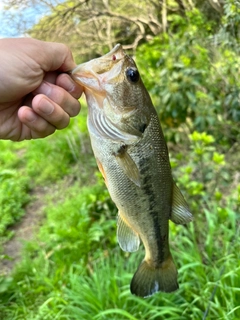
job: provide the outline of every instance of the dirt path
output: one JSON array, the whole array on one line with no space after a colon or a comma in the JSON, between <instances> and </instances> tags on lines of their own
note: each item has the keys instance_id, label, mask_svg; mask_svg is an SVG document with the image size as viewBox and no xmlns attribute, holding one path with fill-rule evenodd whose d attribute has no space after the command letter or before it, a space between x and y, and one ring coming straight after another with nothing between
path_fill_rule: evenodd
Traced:
<instances>
[{"instance_id":1,"label":"dirt path","mask_svg":"<svg viewBox=\"0 0 240 320\"><path fill-rule=\"evenodd\" d=\"M44 201L44 197L47 192L47 188L41 187L37 187L32 193L33 201L29 203L26 207L26 213L20 222L12 227L11 230L13 230L15 234L12 239L11 239L3 245L4 250L2 255L10 258L0 259L0 275L4 275L9 274L12 270L15 264L20 260L22 248L23 248L24 242L33 239L36 231L39 227L44 215L44 209L45 205Z\"/></svg>"}]
</instances>

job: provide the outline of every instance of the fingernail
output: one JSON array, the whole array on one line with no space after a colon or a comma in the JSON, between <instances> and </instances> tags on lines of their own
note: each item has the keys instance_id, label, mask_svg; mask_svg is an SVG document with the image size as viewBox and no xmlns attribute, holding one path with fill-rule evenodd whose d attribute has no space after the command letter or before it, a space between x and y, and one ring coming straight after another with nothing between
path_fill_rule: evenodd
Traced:
<instances>
[{"instance_id":1,"label":"fingernail","mask_svg":"<svg viewBox=\"0 0 240 320\"><path fill-rule=\"evenodd\" d=\"M48 115L52 114L53 110L54 112L54 108L53 104L46 99L42 99L41 104L39 107L41 112L44 114Z\"/></svg>"}]
</instances>

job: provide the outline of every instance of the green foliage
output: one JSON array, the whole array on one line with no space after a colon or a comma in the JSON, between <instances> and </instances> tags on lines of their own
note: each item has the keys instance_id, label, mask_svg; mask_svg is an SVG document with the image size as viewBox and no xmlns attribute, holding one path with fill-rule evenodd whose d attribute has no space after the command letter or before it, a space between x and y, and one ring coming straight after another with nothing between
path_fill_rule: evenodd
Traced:
<instances>
[{"instance_id":1,"label":"green foliage","mask_svg":"<svg viewBox=\"0 0 240 320\"><path fill-rule=\"evenodd\" d=\"M171 294L159 293L148 299L141 299L130 294L129 285L132 277L144 255L143 246L137 253L127 254L121 251L116 242L116 209L109 197L102 179L98 177L94 186L80 187L78 182L71 186L58 185L58 202L54 193L46 196L47 204L45 211L46 217L36 240L27 243L22 261L11 276L0 280L0 316L6 320L23 319L87 319L160 319L225 319L234 320L240 317L238 302L240 298L239 283L240 275L238 241L240 231L237 222L239 218L240 186L231 187L231 181L226 157L217 149L214 137L205 133L193 132L185 143L185 148L170 156L174 173L178 178L178 183L185 196L194 215L194 222L187 227L170 224L170 244L179 272L180 290Z\"/></svg>"},{"instance_id":2,"label":"green foliage","mask_svg":"<svg viewBox=\"0 0 240 320\"><path fill-rule=\"evenodd\" d=\"M24 215L25 211L23 207L30 199L28 194L29 188L29 179L20 175L17 171L13 170L9 170L5 169L5 170L0 171L0 224L0 235L1 243L11 236L13 234L6 229L11 225L15 223Z\"/></svg>"},{"instance_id":3,"label":"green foliage","mask_svg":"<svg viewBox=\"0 0 240 320\"><path fill-rule=\"evenodd\" d=\"M115 229L116 210L113 205L106 190L103 190L102 182L94 186L80 189L78 184L68 189L65 193L64 201L60 201L57 205L49 205L46 210L46 222L42 227L39 234L38 241L28 244L22 264L16 273L14 281L7 282L3 280L0 289L5 294L1 297L3 303L7 302L9 297L4 290L8 289L8 295L15 291L15 284L18 283L16 305L23 294L24 298L24 302L30 309L34 306L37 307L39 303L44 301L46 295L51 294L52 291L61 293L62 288L68 281L69 271L74 265L81 266L81 273L86 274L85 268L91 268L92 261L98 258L104 248L108 250L115 246L116 238L108 235ZM101 244L101 252L99 249L99 241ZM21 314L24 310L17 310ZM25 273L28 278L23 278ZM14 303L15 299L10 302Z\"/></svg>"},{"instance_id":4,"label":"green foliage","mask_svg":"<svg viewBox=\"0 0 240 320\"><path fill-rule=\"evenodd\" d=\"M41 230L38 241L29 244L22 263L18 268L12 278L5 279L0 286L1 296L0 313L4 319L80 319L166 319L201 319L209 306L209 318L214 319L237 319L240 315L240 309L236 306L240 298L239 283L240 275L238 243L239 230L236 224L237 213L229 210L228 223L222 223L227 220L218 215L217 206L211 205L211 211L204 210L200 219L205 221L204 239L199 245L198 230L194 223L187 228L180 226L171 225L171 246L179 271L180 290L171 294L160 293L148 299L142 299L131 295L129 291L129 285L131 278L143 256L143 247L138 253L124 254L116 246L115 227L116 223L115 216L108 194L103 189L102 184L98 184L90 188L84 188L80 190L75 186L68 190L65 200L53 208L47 207L47 219Z\"/></svg>"},{"instance_id":5,"label":"green foliage","mask_svg":"<svg viewBox=\"0 0 240 320\"><path fill-rule=\"evenodd\" d=\"M35 183L42 184L51 183L59 179L61 179L72 171L73 166L79 158L82 151L82 145L86 139L86 134L79 129L78 120L73 121L67 130L57 132L53 135L43 140L35 140L28 142L28 146L25 154L25 158L27 162L27 166L26 170L31 177L34 178ZM86 153L89 153L89 147ZM84 155L83 160L84 162Z\"/></svg>"},{"instance_id":6,"label":"green foliage","mask_svg":"<svg viewBox=\"0 0 240 320\"><path fill-rule=\"evenodd\" d=\"M144 81L152 96L155 105L159 112L162 123L170 127L178 127L182 124L188 122L193 129L200 131L206 130L224 143L236 141L239 133L237 123L240 119L239 94L240 84L238 74L240 63L238 50L229 44L230 40L221 29L217 35L213 36L214 24L207 21L203 14L195 9L187 13L187 19L179 16L172 16L172 30L155 38L151 41L139 47L136 54L138 64ZM221 33L221 38L225 36L225 42L217 43ZM228 14L223 17L230 23ZM178 28L178 33L174 32L175 26Z\"/></svg>"},{"instance_id":7,"label":"green foliage","mask_svg":"<svg viewBox=\"0 0 240 320\"><path fill-rule=\"evenodd\" d=\"M187 164L181 164L184 160L184 153L180 152L174 156L171 160L173 171L177 170L178 182L180 184L180 188L186 192L190 201L190 206L198 215L200 207L209 209L209 204L214 200L218 206L218 211L221 212L221 206L225 207L231 205L230 209L237 211L239 205L238 201L239 195L239 190L240 184L236 187L234 182L231 181L231 174L230 165L225 160L225 155L219 152L214 144L215 140L213 136L204 133L195 132L189 135L189 139L190 147L192 151L189 155Z\"/></svg>"},{"instance_id":8,"label":"green foliage","mask_svg":"<svg viewBox=\"0 0 240 320\"><path fill-rule=\"evenodd\" d=\"M35 182L39 183L48 181L50 183L62 177L68 173L74 161L73 160L72 155L65 138L61 139L60 135L56 135L54 138L50 137L43 141L41 140L35 140L30 142L25 156L27 161L27 170L29 175L34 178ZM51 139L51 143L47 142ZM46 167L46 163L48 164Z\"/></svg>"},{"instance_id":9,"label":"green foliage","mask_svg":"<svg viewBox=\"0 0 240 320\"><path fill-rule=\"evenodd\" d=\"M226 37L227 35L227 44L229 45L239 52L239 28L240 20L239 16L240 12L240 5L239 1L229 0L224 2L224 12L225 14L222 18L222 26L221 33L223 33Z\"/></svg>"},{"instance_id":10,"label":"green foliage","mask_svg":"<svg viewBox=\"0 0 240 320\"><path fill-rule=\"evenodd\" d=\"M237 248L240 231L238 221L240 217L239 213L240 201L240 184L232 179L230 167L226 161L225 155L217 151L214 137L205 133L193 132L189 137L190 147L192 151L188 155L188 162L184 164L184 152L178 154L171 160L173 170L177 171L178 181L181 190L185 192L190 207L194 215L193 225L194 229L195 244L198 248L201 261L201 269L205 264L206 268L205 272L196 269L197 274L202 274L212 291L211 297L205 295L206 291L201 290L203 299L209 299L208 306L205 312L209 309L209 319L237 319L240 311L236 304L235 299L239 299L239 264L240 254ZM227 315L224 311L228 310Z\"/></svg>"},{"instance_id":11,"label":"green foliage","mask_svg":"<svg viewBox=\"0 0 240 320\"><path fill-rule=\"evenodd\" d=\"M67 266L80 261L87 261L89 251L98 249L100 240L103 249L112 245L113 239L108 239L106 232L113 227L112 218L115 226L115 217L116 211L112 203L106 190L103 190L102 183L95 186L85 187L79 190L79 184L68 190L68 194L64 195L64 203L57 206L48 206L46 212L48 220L48 224L41 229L40 238L45 239L45 233L49 240L44 249L48 251L47 245L50 245L50 252L54 246L55 250L50 255L54 255L54 259L57 264L61 262L64 256L64 262ZM48 234L51 234L50 239Z\"/></svg>"},{"instance_id":12,"label":"green foliage","mask_svg":"<svg viewBox=\"0 0 240 320\"><path fill-rule=\"evenodd\" d=\"M170 157L174 176L187 201L195 220L187 226L177 226L170 222L170 247L179 272L180 290L171 294L159 293L148 299L141 299L130 294L129 285L133 275L144 256L143 245L137 253L128 254L121 251L116 242L116 210L96 169L86 131L86 109L82 109L81 115L71 123L69 128L46 139L15 144L0 140L0 184L0 204L4 204L3 231L24 213L23 208L28 198L29 179L33 190L35 186L47 186L50 191L45 197L45 218L34 240L27 242L20 262L11 274L0 278L0 318L8 320L25 319L31 320L104 319L160 320L221 319L235 320L240 318L240 256L238 239L240 235L239 220L240 204L238 123L240 118L239 110L239 7L236 1L228 0L224 2L223 13L206 14L203 1L197 1L197 7L185 10L183 15L179 14L177 1L169 2L167 9L172 12L167 17L169 27L166 33L153 37L151 41L138 47L136 53L137 62L144 81L158 109L169 143ZM80 2L76 8L73 2L67 1L56 8L70 21L72 9L79 10ZM116 36L126 34L130 29L123 29L115 24ZM96 42L96 46L105 51L108 45L107 40L105 44ZM99 52L92 52L89 44L85 55L96 56ZM79 37L77 32L71 39L75 44ZM130 41L135 33L128 33L126 39ZM148 3L142 1L145 10ZM59 16L54 16L52 29L55 17L59 22ZM154 26L145 24L146 29Z\"/></svg>"},{"instance_id":13,"label":"green foliage","mask_svg":"<svg viewBox=\"0 0 240 320\"><path fill-rule=\"evenodd\" d=\"M86 124L85 111L82 112L83 117L72 122L67 130L58 132L54 135L46 139L18 143L14 143L10 141L0 141L0 147L1 151L0 156L0 228L1 245L14 233L7 228L18 221L25 213L25 206L31 199L30 190L37 185L48 185L60 180L65 176L70 173L74 176L70 179L81 179L82 184L87 181L93 182L89 178L90 173L94 170L96 166L93 160L91 163L91 155L89 141L86 135ZM88 163L88 169L80 170L77 162L81 158L82 164Z\"/></svg>"}]
</instances>

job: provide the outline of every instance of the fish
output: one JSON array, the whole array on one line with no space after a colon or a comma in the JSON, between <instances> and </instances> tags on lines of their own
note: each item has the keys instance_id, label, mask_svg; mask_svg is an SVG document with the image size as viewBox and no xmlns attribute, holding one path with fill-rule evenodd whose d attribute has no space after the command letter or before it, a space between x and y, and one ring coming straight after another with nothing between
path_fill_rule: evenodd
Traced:
<instances>
[{"instance_id":1,"label":"fish","mask_svg":"<svg viewBox=\"0 0 240 320\"><path fill-rule=\"evenodd\" d=\"M150 296L159 291L170 293L178 289L177 270L170 251L169 242L169 219L176 224L185 224L191 221L193 217L183 196L173 179L170 164L168 150L158 116L148 92L145 87L133 58L126 54L121 44L117 44L111 51L104 55L81 64L71 71L71 75L74 80L83 87L88 107L88 118L87 122L92 148L99 169L104 179L110 195L118 210L117 227L117 239L121 249L127 252L134 252L138 250L141 241L145 249L145 258L140 264L131 281L130 290L132 294L145 298Z\"/></svg>"}]
</instances>

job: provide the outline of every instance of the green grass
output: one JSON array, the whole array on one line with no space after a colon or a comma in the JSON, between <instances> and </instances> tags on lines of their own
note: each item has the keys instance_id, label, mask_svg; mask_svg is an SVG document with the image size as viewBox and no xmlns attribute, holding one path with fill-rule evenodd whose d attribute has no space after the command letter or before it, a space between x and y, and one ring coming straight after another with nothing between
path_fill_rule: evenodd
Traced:
<instances>
[{"instance_id":1,"label":"green grass","mask_svg":"<svg viewBox=\"0 0 240 320\"><path fill-rule=\"evenodd\" d=\"M15 233L8 228L21 219L25 212L25 205L32 200L31 190L34 195L34 188L38 186L43 187L60 183L65 178L71 180L77 180L82 184L94 182L95 177L92 178L96 165L92 155L88 136L86 133L86 109L82 110L83 117L72 120L70 126L65 130L56 132L55 134L45 139L19 142L19 143L8 141L0 141L0 206L0 253L2 250L2 244Z\"/></svg>"},{"instance_id":2,"label":"green grass","mask_svg":"<svg viewBox=\"0 0 240 320\"><path fill-rule=\"evenodd\" d=\"M186 148L172 152L171 158L174 174L178 179L178 184L185 194L195 218L188 226L177 226L170 222L170 245L179 273L180 290L171 294L159 293L147 299L142 299L130 294L129 285L133 275L144 256L144 250L142 245L138 253L127 254L121 251L116 240L116 210L97 170L86 133L85 115L72 122L68 129L43 140L25 142L19 144L1 141L1 182L0 197L2 205L7 200L8 204L3 206L7 223L1 224L2 232L6 234L9 226L22 216L27 201L35 201L29 197L37 186L46 187L48 191L42 200L45 204L44 217L40 228L32 241L26 242L21 260L10 275L0 277L0 319L13 320L50 320L54 319L69 320L79 319L112 320L130 319L135 320L159 320L163 319L180 320L197 319L236 320L240 318L240 302L239 199L240 189L231 177L232 172L221 154L217 155L217 146L211 138L205 134L193 134L189 139Z\"/></svg>"},{"instance_id":3,"label":"green grass","mask_svg":"<svg viewBox=\"0 0 240 320\"><path fill-rule=\"evenodd\" d=\"M2 250L2 244L12 236L15 233L7 228L20 220L25 213L24 206L30 201L29 190L30 190L29 179L28 177L24 176L19 172L13 168L14 169L6 169L0 170L0 233L0 253Z\"/></svg>"},{"instance_id":4,"label":"green grass","mask_svg":"<svg viewBox=\"0 0 240 320\"><path fill-rule=\"evenodd\" d=\"M0 297L1 301L0 313L4 319L143 319L203 319L204 313L209 308L208 319L238 319L240 315L239 303L240 299L240 257L238 247L239 229L236 223L237 213L229 209L227 218L224 223L217 213L217 207L213 206L211 212L205 210L204 217L205 225L204 242L199 244L194 223L190 224L188 228L171 224L171 245L175 261L178 267L180 288L177 292L170 294L159 293L148 299L143 299L130 295L129 284L132 276L144 255L143 248L137 253L129 255L121 252L116 243L115 230L116 226L115 219L116 212L101 182L94 186L80 189L75 185L67 191L65 199L53 205L46 208L46 220L39 233L37 240L28 244L22 261L11 278L4 278L0 287L1 293Z\"/></svg>"}]
</instances>

